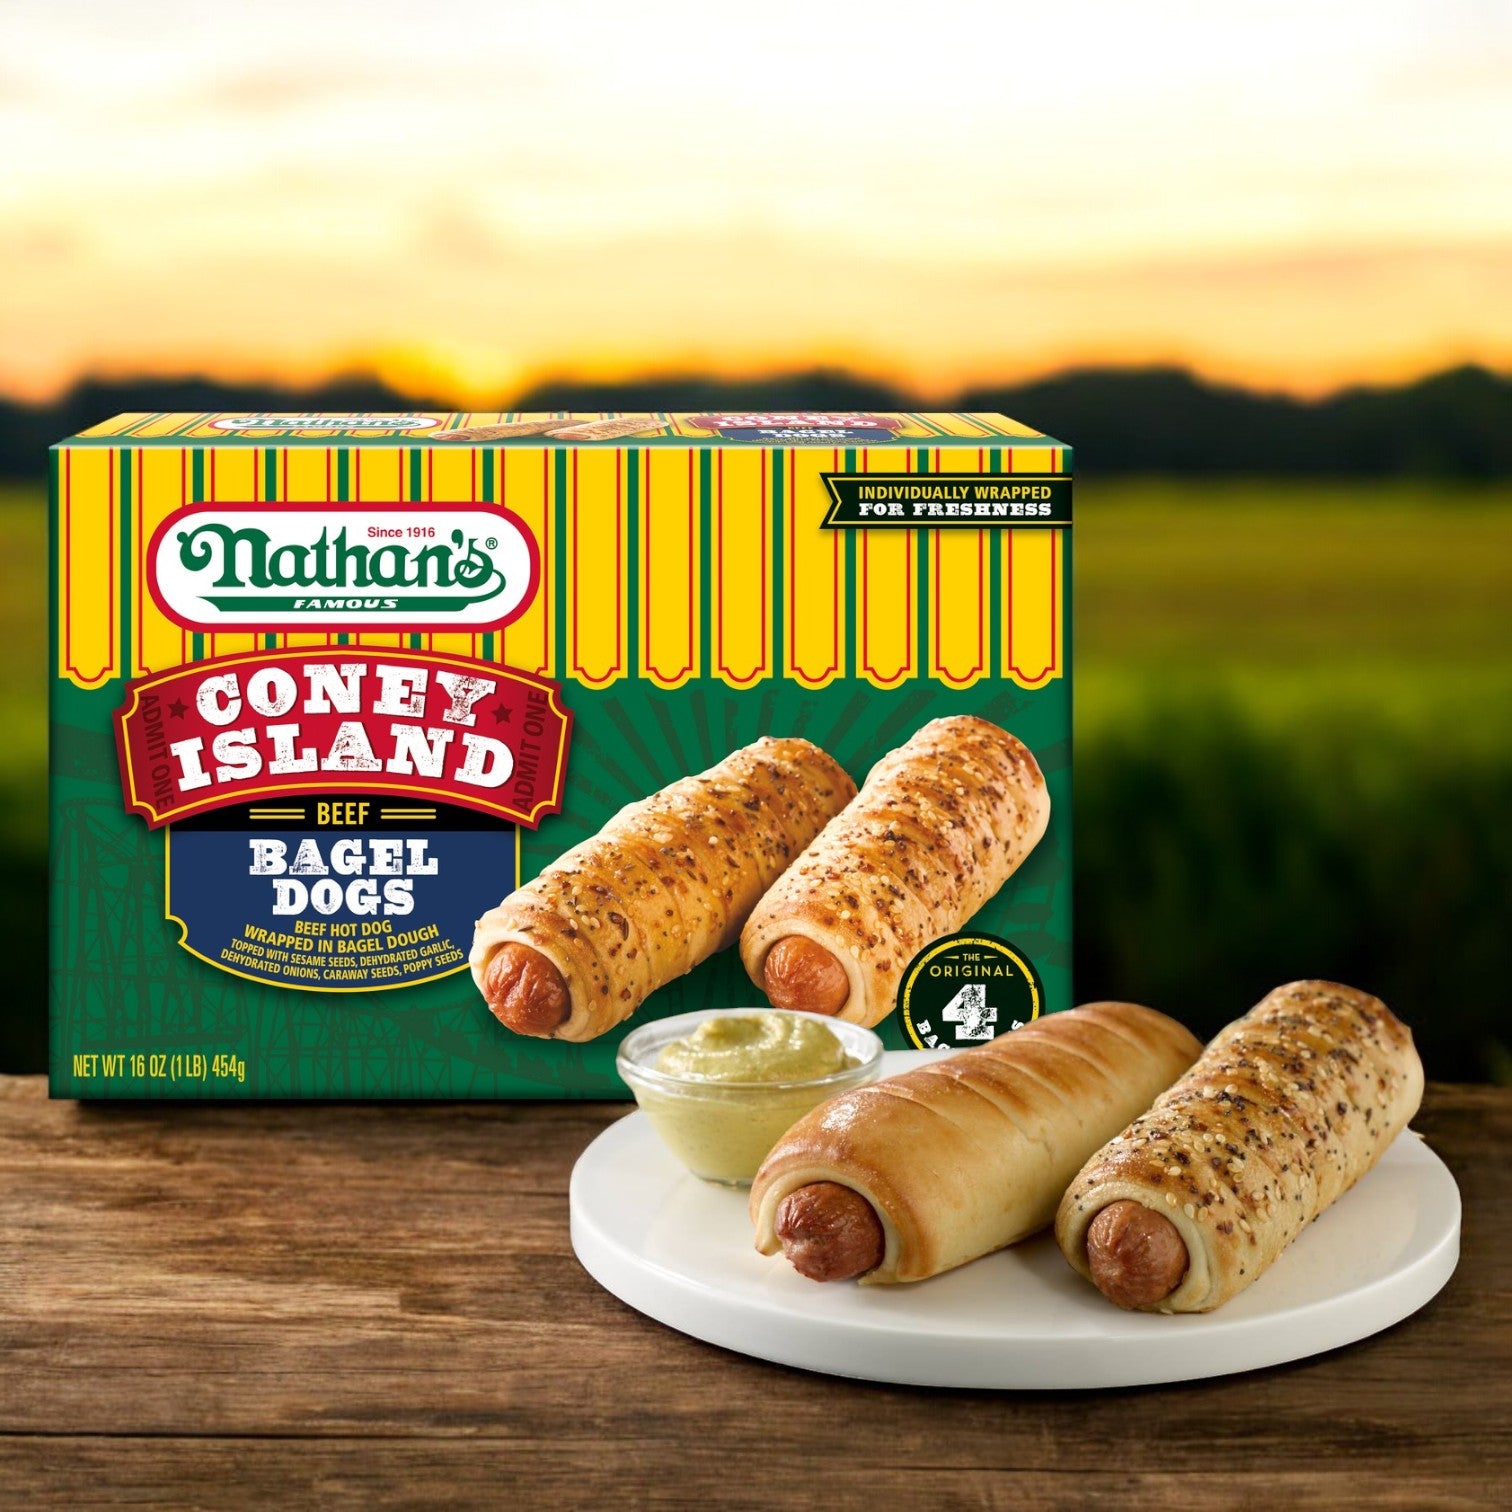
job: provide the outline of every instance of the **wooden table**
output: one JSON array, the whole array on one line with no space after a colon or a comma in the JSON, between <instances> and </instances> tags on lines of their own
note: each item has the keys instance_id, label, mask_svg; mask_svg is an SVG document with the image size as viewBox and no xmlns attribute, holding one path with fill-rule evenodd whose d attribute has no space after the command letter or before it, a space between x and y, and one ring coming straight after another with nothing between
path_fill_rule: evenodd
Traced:
<instances>
[{"instance_id":1,"label":"wooden table","mask_svg":"<svg viewBox=\"0 0 1512 1512\"><path fill-rule=\"evenodd\" d=\"M1108 1507L1507 1505L1512 1498L1512 1091L1436 1085L1417 1124L1454 1170L1465 1196L1464 1255L1458 1276L1425 1312L1383 1335L1310 1363L1188 1386L1100 1393L995 1395L858 1385L749 1361L661 1328L614 1301L577 1268L568 1244L566 1182L575 1155L622 1107L599 1105L296 1106L83 1106L48 1103L40 1080L0 1078L0 1505L77 1507L114 1499L153 1505L415 1505L447 1500L568 1507L685 1505L840 1508L1078 1505L1095 1498Z\"/></svg>"}]
</instances>

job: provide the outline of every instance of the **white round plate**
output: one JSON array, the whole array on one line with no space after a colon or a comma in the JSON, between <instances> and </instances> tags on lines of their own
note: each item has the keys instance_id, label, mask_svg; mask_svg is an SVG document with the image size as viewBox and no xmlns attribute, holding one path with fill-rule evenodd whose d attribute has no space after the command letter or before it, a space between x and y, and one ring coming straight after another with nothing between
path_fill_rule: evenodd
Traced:
<instances>
[{"instance_id":1,"label":"white round plate","mask_svg":"<svg viewBox=\"0 0 1512 1512\"><path fill-rule=\"evenodd\" d=\"M571 1238L580 1263L606 1289L639 1312L691 1336L761 1359L830 1374L911 1385L1004 1389L1078 1389L1152 1384L1231 1374L1317 1355L1376 1333L1423 1307L1449 1281L1459 1254L1460 1199L1453 1177L1437 1156L1410 1132L1399 1138L1361 1184L1326 1213L1245 1293L1210 1315L1166 1316L1121 1312L1072 1271L1047 1234L928 1281L896 1287L814 1283L798 1275L782 1258L755 1252L745 1191L714 1186L689 1175L665 1150L644 1115L635 1111L600 1133L576 1163L570 1186ZM883 1074L895 1074L925 1055L901 1051L887 1055Z\"/></svg>"}]
</instances>

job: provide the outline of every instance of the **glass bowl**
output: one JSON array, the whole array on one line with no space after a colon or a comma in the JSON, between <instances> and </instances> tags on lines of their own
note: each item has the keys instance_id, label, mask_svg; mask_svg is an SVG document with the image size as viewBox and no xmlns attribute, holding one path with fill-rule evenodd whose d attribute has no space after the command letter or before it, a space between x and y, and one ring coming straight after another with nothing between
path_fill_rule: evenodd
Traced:
<instances>
[{"instance_id":1,"label":"glass bowl","mask_svg":"<svg viewBox=\"0 0 1512 1512\"><path fill-rule=\"evenodd\" d=\"M629 1034L619 1045L616 1067L665 1145L692 1173L710 1182L748 1187L767 1154L796 1121L823 1101L878 1078L883 1050L881 1039L869 1028L829 1017L754 1006L697 1011L647 1023ZM795 1080L750 1082L700 1080L659 1070L655 1063L664 1046L691 1033L708 1018L768 1015L816 1021L839 1037L851 1064L826 1075Z\"/></svg>"}]
</instances>

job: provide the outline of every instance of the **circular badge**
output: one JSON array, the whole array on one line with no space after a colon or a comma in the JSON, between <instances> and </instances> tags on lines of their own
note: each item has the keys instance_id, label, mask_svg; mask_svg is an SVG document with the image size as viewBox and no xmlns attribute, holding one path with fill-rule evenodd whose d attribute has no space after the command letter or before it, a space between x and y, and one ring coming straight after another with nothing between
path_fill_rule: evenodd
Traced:
<instances>
[{"instance_id":1,"label":"circular badge","mask_svg":"<svg viewBox=\"0 0 1512 1512\"><path fill-rule=\"evenodd\" d=\"M910 962L899 991L900 1016L907 1039L917 1048L964 1049L990 1040L1040 1016L1043 986L1030 960L1009 941L977 932L950 935L927 946Z\"/></svg>"}]
</instances>

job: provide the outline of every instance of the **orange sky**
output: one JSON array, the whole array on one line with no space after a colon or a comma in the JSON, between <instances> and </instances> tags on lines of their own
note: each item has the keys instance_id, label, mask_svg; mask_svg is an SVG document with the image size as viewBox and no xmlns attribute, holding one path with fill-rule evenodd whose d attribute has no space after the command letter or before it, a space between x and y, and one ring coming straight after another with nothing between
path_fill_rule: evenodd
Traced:
<instances>
[{"instance_id":1,"label":"orange sky","mask_svg":"<svg viewBox=\"0 0 1512 1512\"><path fill-rule=\"evenodd\" d=\"M0 61L0 391L42 397L86 373L194 372L303 380L353 366L481 403L544 374L616 375L695 367L729 373L833 362L904 380L929 393L1086 362L1182 361L1215 376L1306 393L1361 379L1392 380L1465 359L1512 368L1512 7L1489 0L1209 3L937 4L894 22L886 9L771 0L759 7L594 4L164 3L10 0Z\"/></svg>"}]
</instances>

